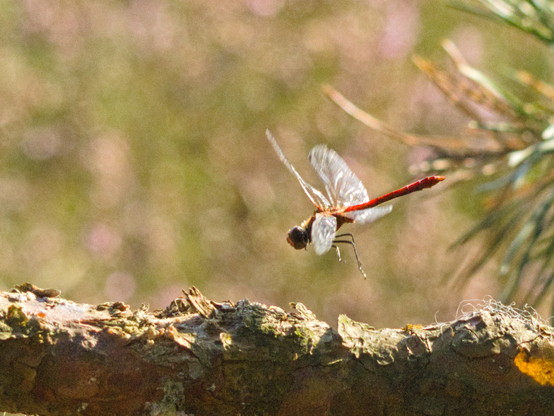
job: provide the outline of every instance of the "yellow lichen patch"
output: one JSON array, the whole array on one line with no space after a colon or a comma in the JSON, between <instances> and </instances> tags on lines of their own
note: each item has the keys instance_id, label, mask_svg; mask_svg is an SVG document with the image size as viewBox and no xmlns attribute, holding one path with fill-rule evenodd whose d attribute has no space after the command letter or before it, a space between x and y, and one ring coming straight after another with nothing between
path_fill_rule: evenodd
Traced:
<instances>
[{"instance_id":1,"label":"yellow lichen patch","mask_svg":"<svg viewBox=\"0 0 554 416\"><path fill-rule=\"evenodd\" d=\"M521 372L529 376L542 385L549 385L554 386L554 356L546 357L542 353L541 356L531 354L521 349L514 359L514 363Z\"/></svg>"},{"instance_id":2,"label":"yellow lichen patch","mask_svg":"<svg viewBox=\"0 0 554 416\"><path fill-rule=\"evenodd\" d=\"M407 332L411 333L415 331L423 328L423 325L417 324L407 324L401 329L405 332Z\"/></svg>"},{"instance_id":3,"label":"yellow lichen patch","mask_svg":"<svg viewBox=\"0 0 554 416\"><path fill-rule=\"evenodd\" d=\"M228 349L232 347L233 341L231 334L225 332L221 332L220 335L220 340L222 344L224 349Z\"/></svg>"}]
</instances>

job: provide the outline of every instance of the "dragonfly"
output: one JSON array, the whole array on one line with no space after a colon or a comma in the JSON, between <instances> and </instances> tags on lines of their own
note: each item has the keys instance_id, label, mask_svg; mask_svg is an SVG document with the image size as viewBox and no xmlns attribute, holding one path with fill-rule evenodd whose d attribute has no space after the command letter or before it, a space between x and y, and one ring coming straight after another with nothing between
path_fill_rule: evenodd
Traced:
<instances>
[{"instance_id":1,"label":"dragonfly","mask_svg":"<svg viewBox=\"0 0 554 416\"><path fill-rule=\"evenodd\" d=\"M338 260L342 261L338 244L349 244L353 249L359 270L363 276L367 277L359 258L354 236L350 233L336 234L343 224L350 223L370 223L390 213L393 205L378 206L384 203L401 196L432 187L445 179L445 176L429 176L376 198L370 199L367 191L360 179L355 175L344 160L333 150L324 145L317 145L310 151L308 159L325 186L325 194L305 181L285 155L271 132L267 130L265 134L281 161L296 178L304 191L316 208L313 214L299 225L295 226L288 231L287 242L296 249L305 249L311 242L317 255L321 255L329 251L332 247L336 249Z\"/></svg>"}]
</instances>

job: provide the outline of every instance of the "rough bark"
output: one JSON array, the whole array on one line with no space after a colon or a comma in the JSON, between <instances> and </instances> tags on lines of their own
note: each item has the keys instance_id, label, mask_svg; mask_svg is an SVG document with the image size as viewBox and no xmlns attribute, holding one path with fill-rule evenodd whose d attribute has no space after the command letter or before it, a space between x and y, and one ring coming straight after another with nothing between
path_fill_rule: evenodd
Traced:
<instances>
[{"instance_id":1,"label":"rough bark","mask_svg":"<svg viewBox=\"0 0 554 416\"><path fill-rule=\"evenodd\" d=\"M121 302L93 306L56 298L57 291L39 289L31 285L21 285L16 291L0 293L0 411L47 415L141 415L145 414L250 415L554 415L554 329L508 308L483 308L453 322L396 329L377 329L341 315L337 331L319 320L301 304L292 304L292 312L247 301L217 303L204 298L194 287L163 311L150 313L145 308L133 312Z\"/></svg>"}]
</instances>

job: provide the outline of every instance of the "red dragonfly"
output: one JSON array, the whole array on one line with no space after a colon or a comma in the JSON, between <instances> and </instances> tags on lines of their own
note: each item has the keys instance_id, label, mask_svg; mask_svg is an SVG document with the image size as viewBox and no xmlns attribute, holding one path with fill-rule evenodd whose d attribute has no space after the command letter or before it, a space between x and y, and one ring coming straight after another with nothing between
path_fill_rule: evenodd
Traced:
<instances>
[{"instance_id":1,"label":"red dragonfly","mask_svg":"<svg viewBox=\"0 0 554 416\"><path fill-rule=\"evenodd\" d=\"M445 176L430 176L379 197L370 200L367 191L361 181L351 170L343 159L333 150L328 148L324 145L317 145L309 152L309 161L322 180L325 186L326 195L312 186L303 179L286 157L271 133L267 130L266 135L280 159L297 179L306 194L316 208L315 212L301 224L290 229L286 241L296 249L304 249L309 243L313 243L316 254L321 255L329 251L333 246L337 251L338 258L341 262L340 250L336 244L341 243L350 244L353 248L360 272L366 277L359 259L354 238L351 233L335 234L344 223L370 223L387 214L393 209L391 205L378 207L378 205L398 197L433 186L444 180Z\"/></svg>"}]
</instances>

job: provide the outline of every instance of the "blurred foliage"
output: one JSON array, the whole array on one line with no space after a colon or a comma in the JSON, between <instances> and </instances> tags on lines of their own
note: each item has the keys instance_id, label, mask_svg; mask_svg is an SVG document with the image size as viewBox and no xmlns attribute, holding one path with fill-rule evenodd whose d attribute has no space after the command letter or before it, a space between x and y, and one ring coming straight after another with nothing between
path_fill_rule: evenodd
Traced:
<instances>
[{"instance_id":1,"label":"blurred foliage","mask_svg":"<svg viewBox=\"0 0 554 416\"><path fill-rule=\"evenodd\" d=\"M63 295L85 302L120 300L162 307L182 289L195 284L210 298L236 300L244 297L284 306L290 301L301 301L331 323L339 313L385 325L402 325L406 319L428 321L438 309L449 317L461 299L495 292L496 284L483 280L464 292L447 294L438 282L451 238L469 224L470 219L455 207L465 207L468 197L438 193L403 198L389 217L369 226L352 228L369 279L361 279L351 255L340 264L332 254L318 258L312 251L296 252L285 243L285 231L311 214L310 203L273 153L263 135L266 128L273 130L298 170L312 180L305 158L310 147L321 141L338 150L362 179L373 197L411 181L406 166L428 155L363 130L321 96L320 85L330 83L377 115L418 131L457 131L465 119L439 104L441 99L424 81L408 59L414 52L434 56L438 41L451 37L474 63L515 59L527 63L529 72L544 73L550 63L525 45L526 39L444 6L443 2L384 0L351 3L270 0L218 1L126 1L0 0L0 252L0 278L5 289L23 281L62 289Z\"/></svg>"},{"instance_id":2,"label":"blurred foliage","mask_svg":"<svg viewBox=\"0 0 554 416\"><path fill-rule=\"evenodd\" d=\"M551 301L550 311L554 315L554 178L553 172L554 134L554 86L538 79L526 71L515 72L511 78L522 87L519 93L502 93L490 87L492 83L476 69L465 66L480 87L494 92L511 113L508 121L487 126L476 121L480 128L501 140L508 135L518 143L503 146L508 157L503 158L504 169L494 181L487 184L486 189L494 195L486 216L472 229L459 240L458 244L464 244L483 230L490 230L484 250L470 268L461 277L467 279L497 252L501 252L502 258L499 269L503 282L502 300L507 301L515 299L537 305L547 300ZM474 12L486 9L485 16L496 18L525 32L548 44L554 42L554 2L547 0L479 0L472 2L480 4L481 8L468 8Z\"/></svg>"},{"instance_id":3,"label":"blurred foliage","mask_svg":"<svg viewBox=\"0 0 554 416\"><path fill-rule=\"evenodd\" d=\"M554 2L550 0L461 0L454 3L460 8L475 14L493 18L513 26L536 37L545 42L551 44L554 42Z\"/></svg>"},{"instance_id":4,"label":"blurred foliage","mask_svg":"<svg viewBox=\"0 0 554 416\"><path fill-rule=\"evenodd\" d=\"M468 65L454 45L447 43L446 47L456 65L454 73L441 70L431 63L419 58L418 65L458 108L472 118L467 135L458 138L464 145L455 150L436 144L437 156L430 162L431 167L441 165L448 169L465 170L464 178L491 176L495 178L480 187L487 193L487 213L473 228L459 239L455 246L460 247L487 230L484 248L478 255L475 261L460 273L460 282L466 281L498 252L502 255L499 267L503 288L501 298L504 302L512 301L518 295L518 301L539 304L548 296L554 280L554 265L552 261L554 253L554 178L552 174L554 143L554 132L551 125L554 115L553 87L535 79L528 73L523 72L514 74L514 81L520 80L524 91L519 95L505 92L480 71Z\"/></svg>"},{"instance_id":5,"label":"blurred foliage","mask_svg":"<svg viewBox=\"0 0 554 416\"><path fill-rule=\"evenodd\" d=\"M325 89L328 96L346 112L369 127L408 145L423 145L432 149L433 153L428 160L411 169L415 171L450 171L450 181L489 178L479 188L486 196L486 214L453 245L457 249L484 235L483 248L470 263L460 269L458 281L464 285L486 264L500 255L499 269L502 286L501 301L506 302L515 300L538 305L550 298L554 312L554 202L554 177L552 173L554 146L554 86L537 79L527 71L511 71L508 80L500 84L469 64L453 41L444 41L443 45L451 62L451 68L444 69L425 59L415 55L414 62L442 92L455 107L470 119L467 130L461 135L438 136L416 135L401 132L364 112L331 87ZM548 33L554 33L554 20L552 16L552 2L518 1L483 1L468 2L478 3L490 11L489 15L516 26L542 40L549 41ZM475 13L481 9L469 8Z\"/></svg>"},{"instance_id":6,"label":"blurred foliage","mask_svg":"<svg viewBox=\"0 0 554 416\"><path fill-rule=\"evenodd\" d=\"M467 63L452 44L447 43L446 47L457 69L454 74L438 70L430 63L420 59L419 66L448 97L455 105L471 117L472 137L480 139L478 145L468 143L463 159L470 162L472 170L494 175L495 179L482 187L489 195L487 214L457 242L457 246L465 244L488 230L483 250L472 264L461 273L461 282L466 281L498 252L501 256L499 268L503 288L501 296L502 301L517 301L539 305L547 299L551 302L550 310L554 313L554 189L553 160L554 146L554 86L537 79L527 71L513 71L510 78L512 87L499 87L488 77ZM479 3L487 12L484 16L495 17L549 44L554 40L554 1L511 1L481 0L467 3ZM460 156L446 150L440 157L449 161L460 161ZM476 105L488 113L485 117L472 110ZM476 13L481 9L469 8Z\"/></svg>"}]
</instances>

